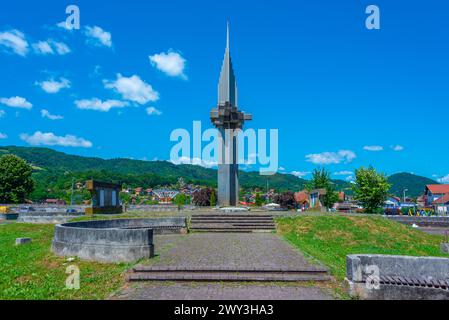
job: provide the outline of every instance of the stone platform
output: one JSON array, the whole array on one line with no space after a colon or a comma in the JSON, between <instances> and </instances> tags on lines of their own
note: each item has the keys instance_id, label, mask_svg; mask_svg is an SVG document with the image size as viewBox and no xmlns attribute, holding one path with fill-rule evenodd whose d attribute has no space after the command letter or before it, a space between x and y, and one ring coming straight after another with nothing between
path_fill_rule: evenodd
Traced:
<instances>
[{"instance_id":1,"label":"stone platform","mask_svg":"<svg viewBox=\"0 0 449 320\"><path fill-rule=\"evenodd\" d=\"M258 232L271 232L275 231L275 224L272 215L260 214L254 214L250 215L246 214L229 213L225 214L196 214L191 216L190 221L190 230L196 232L239 232L243 233Z\"/></svg>"},{"instance_id":2,"label":"stone platform","mask_svg":"<svg viewBox=\"0 0 449 320\"><path fill-rule=\"evenodd\" d=\"M182 236L169 235L156 237L156 253L160 256L152 262L135 266L129 273L127 277L128 281L279 281L292 282L297 281L324 281L329 280L328 269L323 266L310 263L295 249L275 234L261 233L252 234L234 233L195 233Z\"/></svg>"},{"instance_id":3,"label":"stone platform","mask_svg":"<svg viewBox=\"0 0 449 320\"><path fill-rule=\"evenodd\" d=\"M111 297L111 299L118 300L205 300L209 299L214 300L333 300L333 295L327 290L322 288L288 284L288 285L268 283L247 284L226 282L224 283L209 283L179 282L175 283L159 282L146 282L144 283L137 283L122 290Z\"/></svg>"},{"instance_id":4,"label":"stone platform","mask_svg":"<svg viewBox=\"0 0 449 320\"><path fill-rule=\"evenodd\" d=\"M76 256L82 259L101 262L132 262L144 258L150 258L154 256L153 234L182 233L186 231L186 219L183 217L167 217L163 218L129 219L93 220L59 224L55 226L54 237L52 243L52 250L56 255L63 256Z\"/></svg>"}]
</instances>

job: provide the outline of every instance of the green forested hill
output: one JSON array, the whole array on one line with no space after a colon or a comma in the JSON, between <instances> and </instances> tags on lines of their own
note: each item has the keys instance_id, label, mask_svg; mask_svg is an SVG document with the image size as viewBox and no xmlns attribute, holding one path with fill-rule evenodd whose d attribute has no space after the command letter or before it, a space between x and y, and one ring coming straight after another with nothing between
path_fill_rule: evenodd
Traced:
<instances>
[{"instance_id":1,"label":"green forested hill","mask_svg":"<svg viewBox=\"0 0 449 320\"><path fill-rule=\"evenodd\" d=\"M167 161L144 161L120 158L107 160L99 158L70 155L47 148L7 146L9 147L0 147L0 154L12 153L24 159L35 168L34 176L36 183L36 190L33 195L33 199L57 197L59 193L70 188L72 178L81 181L92 178L110 181L118 183L123 183L131 187L151 187L175 183L179 177L183 177L185 182L203 185L216 186L217 170L194 165L176 165ZM272 176L262 176L257 172L250 172L240 171L240 185L245 188L258 188L265 189L267 182L270 188L274 188L278 190L302 190L306 181L290 174L276 174ZM348 183L342 181L336 181L339 187L343 186Z\"/></svg>"},{"instance_id":2,"label":"green forested hill","mask_svg":"<svg viewBox=\"0 0 449 320\"><path fill-rule=\"evenodd\" d=\"M53 197L58 198L61 192L66 192L70 188L73 177L76 181L82 181L91 178L110 181L127 185L131 187L154 187L160 185L174 184L180 176L188 183L212 186L216 186L217 169L210 169L194 165L176 165L167 161L144 161L120 158L114 159L104 159L93 157L85 157L67 154L47 148L29 147L6 146L0 148L0 154L12 153L24 159L35 167L34 177L36 184L36 189L33 195L34 200ZM256 172L240 171L240 185L245 188L260 188L264 190L268 181L269 187L279 191L288 190L298 191L303 189L307 181L290 174L276 174L272 176L263 176ZM388 178L392 186L390 192L401 197L403 188L408 188L407 195L415 197L422 193L426 184L437 183L430 179L406 173L393 174ZM351 187L348 182L341 180L334 180L338 190L347 190Z\"/></svg>"},{"instance_id":3,"label":"green forested hill","mask_svg":"<svg viewBox=\"0 0 449 320\"><path fill-rule=\"evenodd\" d=\"M405 173L400 173L394 174L388 177L388 181L392 186L389 192L402 198L404 189L409 189L406 192L406 196L413 197L417 197L423 194L426 184L438 184L438 182L428 178L404 172Z\"/></svg>"}]
</instances>

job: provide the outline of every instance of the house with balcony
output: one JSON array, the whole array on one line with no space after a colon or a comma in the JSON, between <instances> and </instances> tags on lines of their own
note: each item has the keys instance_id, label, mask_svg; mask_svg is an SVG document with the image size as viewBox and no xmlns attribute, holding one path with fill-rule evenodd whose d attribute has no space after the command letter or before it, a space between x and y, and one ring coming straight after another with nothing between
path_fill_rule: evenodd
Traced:
<instances>
[{"instance_id":1,"label":"house with balcony","mask_svg":"<svg viewBox=\"0 0 449 320\"><path fill-rule=\"evenodd\" d=\"M449 184L431 184L426 186L424 197L425 207L433 207L437 214L442 214L447 215L449 212Z\"/></svg>"}]
</instances>

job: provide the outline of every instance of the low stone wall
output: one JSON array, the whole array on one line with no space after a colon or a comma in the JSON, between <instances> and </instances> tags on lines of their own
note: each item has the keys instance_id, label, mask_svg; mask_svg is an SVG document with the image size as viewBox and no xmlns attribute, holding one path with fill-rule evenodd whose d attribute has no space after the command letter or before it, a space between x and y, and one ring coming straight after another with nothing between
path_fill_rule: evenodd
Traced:
<instances>
[{"instance_id":1,"label":"low stone wall","mask_svg":"<svg viewBox=\"0 0 449 320\"><path fill-rule=\"evenodd\" d=\"M186 219L182 217L174 217L172 218L136 219L124 219L102 220L84 221L61 224L56 225L52 246L52 251L56 254L62 256L76 256L82 259L103 262L130 262L138 260L142 258L149 258L154 255L153 236L154 233L181 232L186 229Z\"/></svg>"},{"instance_id":2,"label":"low stone wall","mask_svg":"<svg viewBox=\"0 0 449 320\"><path fill-rule=\"evenodd\" d=\"M18 218L18 214L16 213L11 213L3 214L4 213L0 214L0 219L1 221L8 220L17 220Z\"/></svg>"},{"instance_id":3,"label":"low stone wall","mask_svg":"<svg viewBox=\"0 0 449 320\"><path fill-rule=\"evenodd\" d=\"M403 224L412 225L414 224L421 227L449 227L449 216L432 216L428 217L406 216L402 216L398 215L400 216L384 216L384 217L389 219Z\"/></svg>"},{"instance_id":4,"label":"low stone wall","mask_svg":"<svg viewBox=\"0 0 449 320\"><path fill-rule=\"evenodd\" d=\"M178 211L178 206L173 204L168 204L166 205L127 205L126 208L126 212L159 212L174 211ZM192 210L196 207L195 206L189 205L184 205L183 207L182 205L182 210Z\"/></svg>"},{"instance_id":5,"label":"low stone wall","mask_svg":"<svg viewBox=\"0 0 449 320\"><path fill-rule=\"evenodd\" d=\"M71 219L79 217L85 214L81 212L77 213L55 212L30 212L26 213L19 213L17 221L19 222L26 223L43 224L47 224L66 223Z\"/></svg>"},{"instance_id":6,"label":"low stone wall","mask_svg":"<svg viewBox=\"0 0 449 320\"><path fill-rule=\"evenodd\" d=\"M449 258L427 257L395 256L393 255L348 255L346 260L347 264L346 273L346 280L349 284L350 292L351 295L359 298L373 300L401 300L414 299L449 300ZM370 276L375 282L369 282ZM378 274L372 272L378 269Z\"/></svg>"},{"instance_id":7,"label":"low stone wall","mask_svg":"<svg viewBox=\"0 0 449 320\"><path fill-rule=\"evenodd\" d=\"M37 212L66 212L67 209L74 209L79 212L84 212L86 208L90 206L86 205L65 205L43 204L36 204L32 203L34 204L7 204L4 206L8 206L12 212L18 211L17 210L21 207L30 207L34 208Z\"/></svg>"}]
</instances>

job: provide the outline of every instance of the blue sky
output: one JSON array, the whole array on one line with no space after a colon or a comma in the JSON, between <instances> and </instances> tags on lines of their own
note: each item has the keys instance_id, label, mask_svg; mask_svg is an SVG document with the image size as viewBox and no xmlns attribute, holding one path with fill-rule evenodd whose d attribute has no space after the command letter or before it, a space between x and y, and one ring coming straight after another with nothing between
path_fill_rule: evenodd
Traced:
<instances>
[{"instance_id":1,"label":"blue sky","mask_svg":"<svg viewBox=\"0 0 449 320\"><path fill-rule=\"evenodd\" d=\"M279 164L284 171L304 176L322 163L338 178L347 179L357 167L371 165L388 174L405 171L449 181L449 103L449 4L439 0L415 1L339 1L331 0L309 1L48 1L17 1L3 2L0 15L0 145L46 145L67 153L107 158L126 157L137 159L168 159L173 142L168 139L172 130L180 127L191 130L194 119L202 121L203 129L210 128L209 111L216 104L217 84L225 45L226 19L231 23L231 53L238 83L240 108L253 114L253 120L246 127L279 129ZM66 19L65 9L68 4L76 4L80 9L81 29L70 31L56 25ZM365 7L373 3L380 8L381 30L367 30Z\"/></svg>"}]
</instances>

